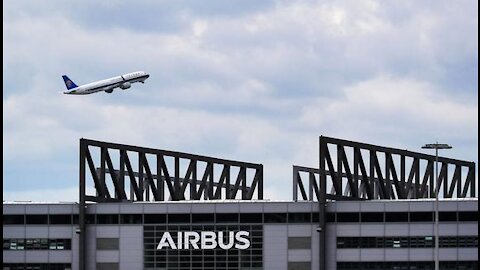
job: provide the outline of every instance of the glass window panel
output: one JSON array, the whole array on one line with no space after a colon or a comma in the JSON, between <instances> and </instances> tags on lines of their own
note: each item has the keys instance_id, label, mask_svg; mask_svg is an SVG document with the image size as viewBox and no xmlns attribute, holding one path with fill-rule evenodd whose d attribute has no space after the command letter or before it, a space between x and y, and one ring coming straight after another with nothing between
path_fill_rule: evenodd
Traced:
<instances>
[{"instance_id":1,"label":"glass window panel","mask_svg":"<svg viewBox=\"0 0 480 270\"><path fill-rule=\"evenodd\" d=\"M117 224L119 223L119 219L118 214L97 214L96 216L97 220L97 224Z\"/></svg>"},{"instance_id":2,"label":"glass window panel","mask_svg":"<svg viewBox=\"0 0 480 270\"><path fill-rule=\"evenodd\" d=\"M48 215L26 215L26 224L48 224Z\"/></svg>"},{"instance_id":3,"label":"glass window panel","mask_svg":"<svg viewBox=\"0 0 480 270\"><path fill-rule=\"evenodd\" d=\"M263 221L263 217L262 213L240 213L240 222L243 223L262 223Z\"/></svg>"},{"instance_id":4,"label":"glass window panel","mask_svg":"<svg viewBox=\"0 0 480 270\"><path fill-rule=\"evenodd\" d=\"M189 223L191 222L190 218L190 214L168 214L168 223Z\"/></svg>"},{"instance_id":5,"label":"glass window panel","mask_svg":"<svg viewBox=\"0 0 480 270\"><path fill-rule=\"evenodd\" d=\"M288 222L291 223L311 223L311 213L288 213Z\"/></svg>"},{"instance_id":6,"label":"glass window panel","mask_svg":"<svg viewBox=\"0 0 480 270\"><path fill-rule=\"evenodd\" d=\"M50 222L50 224L72 224L72 215L51 215L49 216Z\"/></svg>"},{"instance_id":7,"label":"glass window panel","mask_svg":"<svg viewBox=\"0 0 480 270\"><path fill-rule=\"evenodd\" d=\"M410 212L410 222L433 222L434 220L433 212Z\"/></svg>"},{"instance_id":8,"label":"glass window panel","mask_svg":"<svg viewBox=\"0 0 480 270\"><path fill-rule=\"evenodd\" d=\"M361 213L361 222L384 222L384 213L382 212L365 212Z\"/></svg>"},{"instance_id":9,"label":"glass window panel","mask_svg":"<svg viewBox=\"0 0 480 270\"><path fill-rule=\"evenodd\" d=\"M439 212L439 221L457 221L457 212Z\"/></svg>"},{"instance_id":10,"label":"glass window panel","mask_svg":"<svg viewBox=\"0 0 480 270\"><path fill-rule=\"evenodd\" d=\"M147 224L165 224L166 222L166 215L164 214L144 214L144 223Z\"/></svg>"},{"instance_id":11,"label":"glass window panel","mask_svg":"<svg viewBox=\"0 0 480 270\"><path fill-rule=\"evenodd\" d=\"M6 225L24 224L25 224L25 216L23 215L4 215L2 216L3 220L3 224Z\"/></svg>"},{"instance_id":12,"label":"glass window panel","mask_svg":"<svg viewBox=\"0 0 480 270\"><path fill-rule=\"evenodd\" d=\"M237 223L238 221L238 213L216 213L216 222L219 223Z\"/></svg>"},{"instance_id":13,"label":"glass window panel","mask_svg":"<svg viewBox=\"0 0 480 270\"><path fill-rule=\"evenodd\" d=\"M288 249L311 249L311 237L288 237Z\"/></svg>"},{"instance_id":14,"label":"glass window panel","mask_svg":"<svg viewBox=\"0 0 480 270\"><path fill-rule=\"evenodd\" d=\"M209 213L205 214L192 214L192 223L214 223L214 214L212 213Z\"/></svg>"},{"instance_id":15,"label":"glass window panel","mask_svg":"<svg viewBox=\"0 0 480 270\"><path fill-rule=\"evenodd\" d=\"M142 219L142 215L140 214L121 214L120 216L121 220L121 224L141 224L143 223Z\"/></svg>"},{"instance_id":16,"label":"glass window panel","mask_svg":"<svg viewBox=\"0 0 480 270\"><path fill-rule=\"evenodd\" d=\"M359 213L337 213L337 222L359 222Z\"/></svg>"},{"instance_id":17,"label":"glass window panel","mask_svg":"<svg viewBox=\"0 0 480 270\"><path fill-rule=\"evenodd\" d=\"M264 222L267 223L286 223L287 221L287 214L285 213L265 213L264 216Z\"/></svg>"},{"instance_id":18,"label":"glass window panel","mask_svg":"<svg viewBox=\"0 0 480 270\"><path fill-rule=\"evenodd\" d=\"M406 212L388 212L386 213L385 214L385 218L386 222L408 222L408 213Z\"/></svg>"},{"instance_id":19,"label":"glass window panel","mask_svg":"<svg viewBox=\"0 0 480 270\"><path fill-rule=\"evenodd\" d=\"M478 212L459 212L459 221L477 221L478 223Z\"/></svg>"}]
</instances>

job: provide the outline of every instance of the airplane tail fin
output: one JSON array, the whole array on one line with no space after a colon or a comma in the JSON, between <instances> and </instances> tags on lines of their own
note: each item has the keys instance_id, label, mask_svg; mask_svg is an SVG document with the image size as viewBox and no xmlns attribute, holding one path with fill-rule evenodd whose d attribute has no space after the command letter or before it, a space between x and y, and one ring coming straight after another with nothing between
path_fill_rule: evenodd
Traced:
<instances>
[{"instance_id":1,"label":"airplane tail fin","mask_svg":"<svg viewBox=\"0 0 480 270\"><path fill-rule=\"evenodd\" d=\"M78 87L70 78L67 77L69 76L63 75L62 77L66 86L66 87L69 91L70 89Z\"/></svg>"}]
</instances>

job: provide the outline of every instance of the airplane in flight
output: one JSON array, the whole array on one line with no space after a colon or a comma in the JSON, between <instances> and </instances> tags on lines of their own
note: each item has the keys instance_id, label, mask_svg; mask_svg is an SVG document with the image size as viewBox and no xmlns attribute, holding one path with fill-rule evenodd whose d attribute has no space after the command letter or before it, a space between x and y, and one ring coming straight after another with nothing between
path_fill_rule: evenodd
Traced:
<instances>
[{"instance_id":1,"label":"airplane in flight","mask_svg":"<svg viewBox=\"0 0 480 270\"><path fill-rule=\"evenodd\" d=\"M123 90L130 88L132 83L140 82L144 83L145 81L150 75L143 71L139 71L135 72L129 73L123 75L82 85L79 86L72 81L67 75L62 75L67 91L62 92L65 94L76 95L84 95L104 91L108 93L112 93L115 88L119 88Z\"/></svg>"}]
</instances>

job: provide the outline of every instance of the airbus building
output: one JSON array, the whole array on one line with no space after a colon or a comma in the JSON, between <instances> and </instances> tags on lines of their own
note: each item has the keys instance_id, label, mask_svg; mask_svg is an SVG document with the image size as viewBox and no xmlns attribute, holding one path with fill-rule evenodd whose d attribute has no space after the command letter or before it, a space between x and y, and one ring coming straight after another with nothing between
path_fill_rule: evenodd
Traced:
<instances>
[{"instance_id":1,"label":"airbus building","mask_svg":"<svg viewBox=\"0 0 480 270\"><path fill-rule=\"evenodd\" d=\"M292 166L292 186L292 201L273 201L263 197L264 178L262 165L177 152L82 139L79 148L79 202L65 203L3 202L3 269L101 270L206 269L336 270L359 269L478 269L478 205L476 163L386 147L321 136L319 143L318 168Z\"/></svg>"}]
</instances>

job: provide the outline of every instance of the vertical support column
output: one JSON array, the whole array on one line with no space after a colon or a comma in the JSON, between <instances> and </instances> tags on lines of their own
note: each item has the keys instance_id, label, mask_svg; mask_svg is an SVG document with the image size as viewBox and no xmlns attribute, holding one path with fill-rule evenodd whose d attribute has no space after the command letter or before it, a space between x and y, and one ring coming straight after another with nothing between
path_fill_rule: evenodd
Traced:
<instances>
[{"instance_id":1,"label":"vertical support column","mask_svg":"<svg viewBox=\"0 0 480 270\"><path fill-rule=\"evenodd\" d=\"M214 164L213 162L208 165L212 166L210 167L210 171L209 178L207 182L207 191L208 199L210 200L214 199Z\"/></svg>"},{"instance_id":2,"label":"vertical support column","mask_svg":"<svg viewBox=\"0 0 480 270\"><path fill-rule=\"evenodd\" d=\"M297 189L298 183L298 173L295 166L293 166L293 188L292 186L293 194L293 199L296 203L298 200L298 193Z\"/></svg>"},{"instance_id":3,"label":"vertical support column","mask_svg":"<svg viewBox=\"0 0 480 270\"><path fill-rule=\"evenodd\" d=\"M473 163L469 169L468 175L469 173L469 178L471 179L470 184L471 184L470 191L470 195L473 199L476 195L476 187L475 180L476 170L475 163L471 162Z\"/></svg>"},{"instance_id":4,"label":"vertical support column","mask_svg":"<svg viewBox=\"0 0 480 270\"><path fill-rule=\"evenodd\" d=\"M239 174L240 173L242 174L241 187L241 199L243 200L247 200L247 193L248 195L247 186L247 178L246 180L247 174L247 167L242 167L241 166Z\"/></svg>"},{"instance_id":5,"label":"vertical support column","mask_svg":"<svg viewBox=\"0 0 480 270\"><path fill-rule=\"evenodd\" d=\"M445 169L445 173L443 179L443 198L447 198L448 196L448 163L442 163L442 170Z\"/></svg>"},{"instance_id":6,"label":"vertical support column","mask_svg":"<svg viewBox=\"0 0 480 270\"><path fill-rule=\"evenodd\" d=\"M126 196L125 187L125 158L122 151L123 150L119 150L120 158L119 163L120 161L119 175L118 182L119 180L118 186L119 184L119 190L125 191L124 192Z\"/></svg>"},{"instance_id":7,"label":"vertical support column","mask_svg":"<svg viewBox=\"0 0 480 270\"><path fill-rule=\"evenodd\" d=\"M432 163L431 169L425 172L429 174L429 194L430 194L429 198L436 198L436 189L437 183L435 182L436 180L436 169L437 162L432 161L428 160L429 164ZM428 166L427 169L428 170Z\"/></svg>"},{"instance_id":8,"label":"vertical support column","mask_svg":"<svg viewBox=\"0 0 480 270\"><path fill-rule=\"evenodd\" d=\"M164 201L165 200L164 195L165 197L164 184L164 172L163 174L162 169L161 162L162 156L157 154L156 156L157 166L157 188L160 195L160 201Z\"/></svg>"},{"instance_id":9,"label":"vertical support column","mask_svg":"<svg viewBox=\"0 0 480 270\"><path fill-rule=\"evenodd\" d=\"M259 173L258 187L258 200L263 200L263 164L262 164L259 169L258 173ZM229 180L228 181L227 190L229 186ZM229 178L229 175L231 174L228 174L228 180Z\"/></svg>"},{"instance_id":10,"label":"vertical support column","mask_svg":"<svg viewBox=\"0 0 480 270\"><path fill-rule=\"evenodd\" d=\"M86 262L85 261L86 231L85 213L86 209L85 198L86 185L85 172L85 152L86 152L84 139L80 139L80 153L79 176L80 188L79 201L80 199L79 206L79 270L85 270L85 266Z\"/></svg>"},{"instance_id":11,"label":"vertical support column","mask_svg":"<svg viewBox=\"0 0 480 270\"><path fill-rule=\"evenodd\" d=\"M178 200L183 196L179 193L181 193L180 182L180 159L179 157L175 157L174 160L174 198L171 199L175 201Z\"/></svg>"},{"instance_id":12,"label":"vertical support column","mask_svg":"<svg viewBox=\"0 0 480 270\"><path fill-rule=\"evenodd\" d=\"M373 190L374 199L378 199L380 195L378 191L379 191L379 185L375 180L375 170L374 163L375 165L375 160L374 158L376 154L374 150L370 150L369 153L370 160L369 161L370 170L369 181Z\"/></svg>"},{"instance_id":13,"label":"vertical support column","mask_svg":"<svg viewBox=\"0 0 480 270\"><path fill-rule=\"evenodd\" d=\"M138 189L139 187L141 197L136 199L139 201L143 201L144 199L144 189L145 191L144 182L143 170L144 172L143 163L144 162L143 157L144 155L140 152L138 152Z\"/></svg>"},{"instance_id":14,"label":"vertical support column","mask_svg":"<svg viewBox=\"0 0 480 270\"><path fill-rule=\"evenodd\" d=\"M358 198L361 198L363 193L362 187L361 183L359 186L359 167L358 169L359 163L359 159L356 148L354 148L354 160L353 165L354 163L353 170L354 170L353 181L354 185L357 187L358 191Z\"/></svg>"},{"instance_id":15,"label":"vertical support column","mask_svg":"<svg viewBox=\"0 0 480 270\"><path fill-rule=\"evenodd\" d=\"M314 172L313 171L308 173L309 177L309 185L308 200L310 201L314 201L314 191L313 193L314 186L314 182L316 181Z\"/></svg>"},{"instance_id":16,"label":"vertical support column","mask_svg":"<svg viewBox=\"0 0 480 270\"><path fill-rule=\"evenodd\" d=\"M325 224L326 214L326 180L325 161L326 149L327 145L323 142L322 137L324 136L320 136L319 142L320 146L319 169L320 169L319 174L319 190L320 188L319 197L319 228L318 226L319 234L319 270L326 270L326 228Z\"/></svg>"},{"instance_id":17,"label":"vertical support column","mask_svg":"<svg viewBox=\"0 0 480 270\"><path fill-rule=\"evenodd\" d=\"M193 159L191 160L192 164L192 178L190 182L190 199L192 200L196 200L197 193L197 161ZM227 198L228 200L228 197Z\"/></svg>"},{"instance_id":18,"label":"vertical support column","mask_svg":"<svg viewBox=\"0 0 480 270\"><path fill-rule=\"evenodd\" d=\"M341 150L341 149L343 146L339 144L337 144L337 180L339 188L336 195L341 196L343 196L343 165L342 167L343 160L342 162L343 157L343 153Z\"/></svg>"},{"instance_id":19,"label":"vertical support column","mask_svg":"<svg viewBox=\"0 0 480 270\"><path fill-rule=\"evenodd\" d=\"M400 157L400 187L404 190L405 198L408 198L408 196L410 192L410 190L407 190L406 174L405 167L405 157L406 156L402 155Z\"/></svg>"},{"instance_id":20,"label":"vertical support column","mask_svg":"<svg viewBox=\"0 0 480 270\"><path fill-rule=\"evenodd\" d=\"M108 189L106 183L106 154L107 148L105 147L101 147L101 160L99 180L100 180L100 187L103 191L105 195L105 199L109 197L105 194L108 194Z\"/></svg>"},{"instance_id":21,"label":"vertical support column","mask_svg":"<svg viewBox=\"0 0 480 270\"><path fill-rule=\"evenodd\" d=\"M420 180L420 162L419 158L414 158L415 174L415 187L414 191L415 191L413 198L415 199L419 199L420 193L420 189L421 185Z\"/></svg>"},{"instance_id":22,"label":"vertical support column","mask_svg":"<svg viewBox=\"0 0 480 270\"><path fill-rule=\"evenodd\" d=\"M227 172L226 176L225 177L225 197L226 199L230 199L231 195L231 190L230 185L231 181L230 178L231 174L230 165L228 165L226 164L224 168L226 168Z\"/></svg>"},{"instance_id":23,"label":"vertical support column","mask_svg":"<svg viewBox=\"0 0 480 270\"><path fill-rule=\"evenodd\" d=\"M461 197L462 189L462 168L463 167L459 166L459 173L457 185L457 198L461 198L462 196Z\"/></svg>"}]
</instances>

